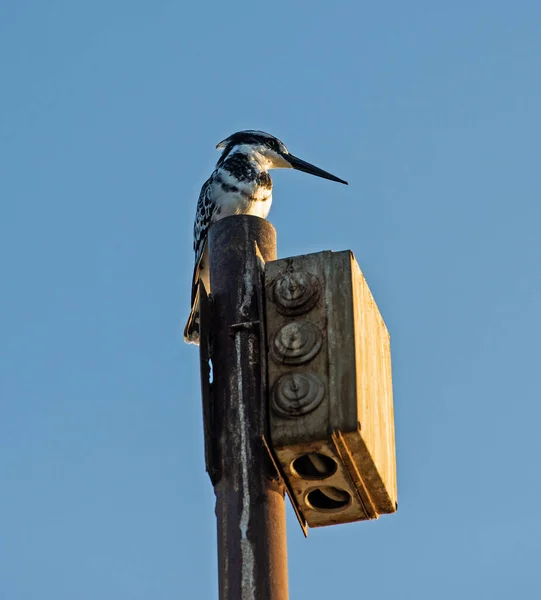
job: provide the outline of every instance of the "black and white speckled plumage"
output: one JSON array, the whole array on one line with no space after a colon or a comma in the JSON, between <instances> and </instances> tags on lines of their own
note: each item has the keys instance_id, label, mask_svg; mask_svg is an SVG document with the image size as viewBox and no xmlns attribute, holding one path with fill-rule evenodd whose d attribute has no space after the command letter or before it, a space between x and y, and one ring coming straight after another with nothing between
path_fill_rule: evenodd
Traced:
<instances>
[{"instance_id":1,"label":"black and white speckled plumage","mask_svg":"<svg viewBox=\"0 0 541 600\"><path fill-rule=\"evenodd\" d=\"M195 265L192 285L191 312L184 331L185 342L197 344L199 339L199 282L203 280L207 293L210 289L206 250L207 235L210 227L217 220L231 215L246 214L267 218L272 202L272 182L268 170L272 168L294 168L339 182L346 183L332 175L291 155L284 144L272 135L257 130L248 130L235 133L216 146L223 151L214 171L202 187L197 205L194 226L194 239Z\"/></svg>"},{"instance_id":2,"label":"black and white speckled plumage","mask_svg":"<svg viewBox=\"0 0 541 600\"><path fill-rule=\"evenodd\" d=\"M252 163L249 156L245 154L234 154L227 159L221 162L211 176L202 187L197 205L194 226L194 250L197 263L201 256L208 229L213 222L228 215L222 214L224 210L229 214L251 214L257 208L251 203L269 203L264 209L255 212L269 212L272 199L272 181L268 172L259 170L256 164ZM223 198L227 195L233 196L232 201L228 202Z\"/></svg>"}]
</instances>

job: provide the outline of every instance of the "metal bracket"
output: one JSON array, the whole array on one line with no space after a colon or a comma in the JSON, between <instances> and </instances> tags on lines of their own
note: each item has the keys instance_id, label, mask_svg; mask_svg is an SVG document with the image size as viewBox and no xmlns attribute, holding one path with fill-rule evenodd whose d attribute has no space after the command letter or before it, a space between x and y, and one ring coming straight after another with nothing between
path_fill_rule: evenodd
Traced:
<instances>
[{"instance_id":1,"label":"metal bracket","mask_svg":"<svg viewBox=\"0 0 541 600\"><path fill-rule=\"evenodd\" d=\"M258 320L254 320L256 321L251 321L243 322L232 324L229 327L230 334L233 335L239 330L253 330L258 328L261 322Z\"/></svg>"},{"instance_id":2,"label":"metal bracket","mask_svg":"<svg viewBox=\"0 0 541 600\"><path fill-rule=\"evenodd\" d=\"M288 480L284 475L280 467L279 463L275 457L271 447L263 435L262 440L263 444L267 451L270 459L280 477L285 485L286 491L300 526L305 538L308 538L307 523L296 500Z\"/></svg>"},{"instance_id":3,"label":"metal bracket","mask_svg":"<svg viewBox=\"0 0 541 600\"><path fill-rule=\"evenodd\" d=\"M364 511L366 515L367 519L378 519L378 513L371 499L368 491L357 468L354 460L340 431L336 430L332 432L331 437L338 455L346 467L346 471L356 490Z\"/></svg>"}]
</instances>

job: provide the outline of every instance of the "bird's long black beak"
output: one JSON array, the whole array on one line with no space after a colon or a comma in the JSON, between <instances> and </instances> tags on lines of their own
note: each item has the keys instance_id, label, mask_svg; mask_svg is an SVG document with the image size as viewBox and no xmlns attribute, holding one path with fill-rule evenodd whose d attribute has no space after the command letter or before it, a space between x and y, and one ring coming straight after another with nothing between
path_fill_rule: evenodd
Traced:
<instances>
[{"instance_id":1,"label":"bird's long black beak","mask_svg":"<svg viewBox=\"0 0 541 600\"><path fill-rule=\"evenodd\" d=\"M314 175L323 178L333 181L348 185L348 182L341 179L303 160L296 157L291 154L284 154L283 156L291 165L294 169Z\"/></svg>"}]
</instances>

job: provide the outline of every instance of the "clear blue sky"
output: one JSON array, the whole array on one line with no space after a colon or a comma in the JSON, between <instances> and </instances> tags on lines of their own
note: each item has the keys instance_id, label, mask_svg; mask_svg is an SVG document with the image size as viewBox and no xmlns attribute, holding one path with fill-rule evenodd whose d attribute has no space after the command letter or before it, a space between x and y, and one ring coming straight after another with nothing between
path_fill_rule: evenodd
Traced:
<instances>
[{"instance_id":1,"label":"clear blue sky","mask_svg":"<svg viewBox=\"0 0 541 600\"><path fill-rule=\"evenodd\" d=\"M288 508L290 591L292 600L340 598L417 599L539 598L541 594L540 437L541 244L540 240L541 4L536 1L374 2L334 1L218 2L21 0L0 6L0 354L0 600L216 599L217 575L213 492L204 468L197 350L182 343L181 332L188 309L192 263L192 223L198 191L218 157L214 144L236 130L257 127L279 136L297 155L350 181L348 188L296 172L275 172L274 205L269 218L277 229L280 257L327 249L353 249L392 335L400 512L373 522L313 530L305 541Z\"/></svg>"}]
</instances>

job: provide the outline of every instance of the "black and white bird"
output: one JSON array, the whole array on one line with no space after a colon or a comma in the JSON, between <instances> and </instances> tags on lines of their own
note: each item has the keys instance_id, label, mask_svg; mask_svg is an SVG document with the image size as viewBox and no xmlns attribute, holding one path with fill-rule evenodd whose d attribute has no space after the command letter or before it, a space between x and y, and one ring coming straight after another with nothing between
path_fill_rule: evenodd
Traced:
<instances>
[{"instance_id":1,"label":"black and white bird","mask_svg":"<svg viewBox=\"0 0 541 600\"><path fill-rule=\"evenodd\" d=\"M208 263L207 256L207 234L212 223L227 216L244 214L266 218L270 210L272 199L272 181L267 171L274 168L292 168L347 185L347 182L292 155L280 140L265 132L254 130L236 132L218 144L216 148L223 151L214 171L202 187L197 205L194 227L195 266L192 284L191 311L184 332L184 338L187 343L199 344L199 280L203 281L206 291L210 290Z\"/></svg>"}]
</instances>

